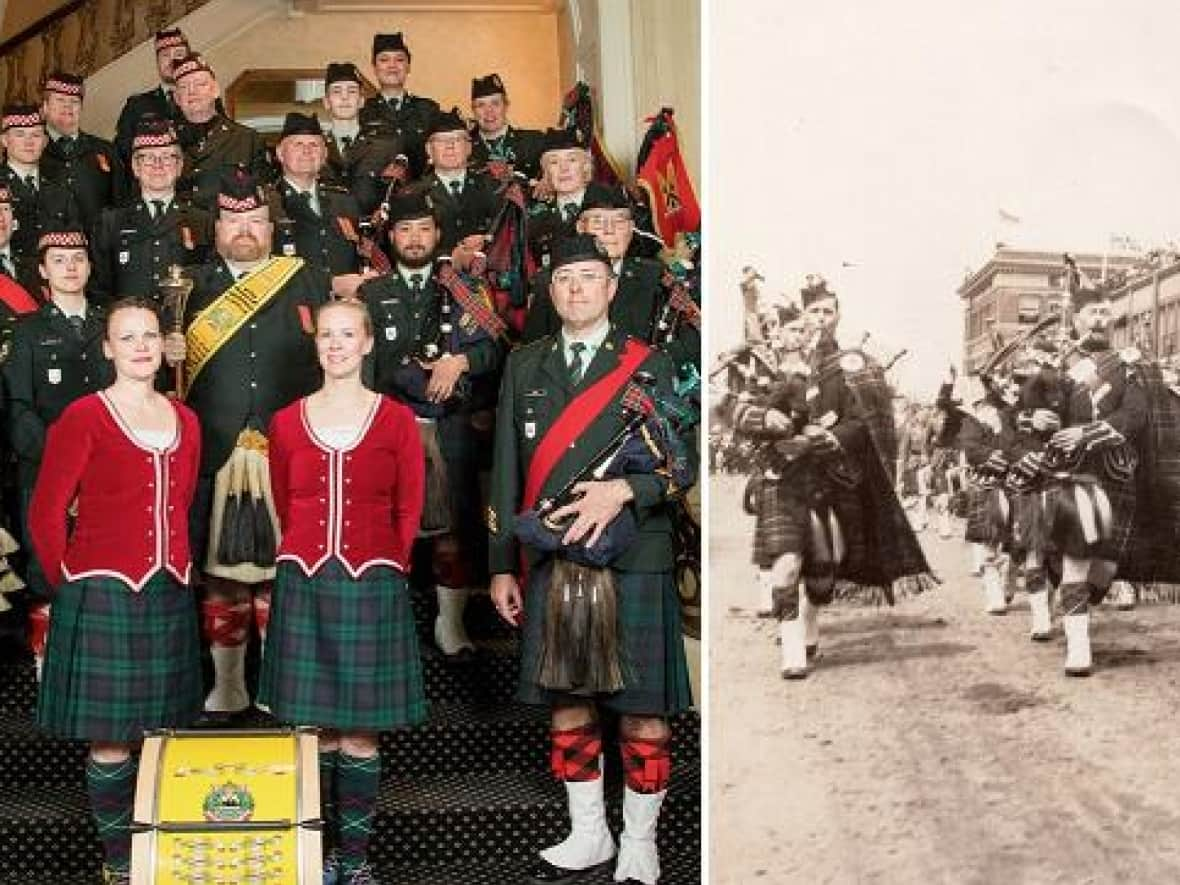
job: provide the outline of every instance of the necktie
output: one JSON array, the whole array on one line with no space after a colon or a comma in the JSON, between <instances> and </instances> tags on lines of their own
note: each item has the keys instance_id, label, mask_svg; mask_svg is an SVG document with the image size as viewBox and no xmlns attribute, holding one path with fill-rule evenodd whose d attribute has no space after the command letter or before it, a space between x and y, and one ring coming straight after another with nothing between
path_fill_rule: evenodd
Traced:
<instances>
[{"instance_id":1,"label":"necktie","mask_svg":"<svg viewBox=\"0 0 1180 885\"><path fill-rule=\"evenodd\" d=\"M152 215L153 219L159 219L165 214L165 204L164 200L154 199L150 201L152 206Z\"/></svg>"},{"instance_id":2,"label":"necktie","mask_svg":"<svg viewBox=\"0 0 1180 885\"><path fill-rule=\"evenodd\" d=\"M309 211L314 213L315 211L312 201L312 194L308 191L296 191L296 196L300 203Z\"/></svg>"},{"instance_id":3,"label":"necktie","mask_svg":"<svg viewBox=\"0 0 1180 885\"><path fill-rule=\"evenodd\" d=\"M0 273L10 277L15 277L13 270L12 265L8 256L0 253Z\"/></svg>"},{"instance_id":4,"label":"necktie","mask_svg":"<svg viewBox=\"0 0 1180 885\"><path fill-rule=\"evenodd\" d=\"M411 292L415 295L420 294L423 290L423 275L416 273L410 276L410 280Z\"/></svg>"},{"instance_id":5,"label":"necktie","mask_svg":"<svg viewBox=\"0 0 1180 885\"><path fill-rule=\"evenodd\" d=\"M38 190L38 185L37 176L30 174L25 179L25 184L32 192L36 193Z\"/></svg>"},{"instance_id":6,"label":"necktie","mask_svg":"<svg viewBox=\"0 0 1180 885\"><path fill-rule=\"evenodd\" d=\"M401 104L401 99L397 98L389 98L388 102L391 109L395 114L399 112Z\"/></svg>"},{"instance_id":7,"label":"necktie","mask_svg":"<svg viewBox=\"0 0 1180 885\"><path fill-rule=\"evenodd\" d=\"M75 138L64 136L58 139L58 145L62 154L66 156L69 156L73 154L75 143Z\"/></svg>"},{"instance_id":8,"label":"necktie","mask_svg":"<svg viewBox=\"0 0 1180 885\"><path fill-rule=\"evenodd\" d=\"M346 152L350 147L353 141L352 137L348 136L340 136L340 143L342 152Z\"/></svg>"},{"instance_id":9,"label":"necktie","mask_svg":"<svg viewBox=\"0 0 1180 885\"><path fill-rule=\"evenodd\" d=\"M578 213L579 205L573 202L568 202L563 205L562 210L563 220L567 223L571 223L575 221Z\"/></svg>"},{"instance_id":10,"label":"necktie","mask_svg":"<svg viewBox=\"0 0 1180 885\"><path fill-rule=\"evenodd\" d=\"M575 385L580 382L585 367L584 363L583 354L587 346L584 342L576 341L569 344L569 346L572 356L568 366L570 375L571 383Z\"/></svg>"},{"instance_id":11,"label":"necktie","mask_svg":"<svg viewBox=\"0 0 1180 885\"><path fill-rule=\"evenodd\" d=\"M457 179L453 179L449 182L449 186L452 196L457 200L461 197L462 191L462 181Z\"/></svg>"},{"instance_id":12,"label":"necktie","mask_svg":"<svg viewBox=\"0 0 1180 885\"><path fill-rule=\"evenodd\" d=\"M76 335L80 338L82 337L84 318L80 315L68 315L67 319L72 327Z\"/></svg>"}]
</instances>

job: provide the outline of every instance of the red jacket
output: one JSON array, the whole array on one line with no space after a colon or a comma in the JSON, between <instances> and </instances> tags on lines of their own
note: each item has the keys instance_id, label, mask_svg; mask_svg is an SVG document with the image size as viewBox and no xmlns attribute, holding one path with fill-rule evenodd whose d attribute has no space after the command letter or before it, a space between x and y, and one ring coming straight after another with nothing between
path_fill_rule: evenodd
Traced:
<instances>
[{"instance_id":1,"label":"red jacket","mask_svg":"<svg viewBox=\"0 0 1180 885\"><path fill-rule=\"evenodd\" d=\"M29 513L29 528L34 548L50 586L82 577L107 576L120 579L136 592L163 567L187 585L191 570L188 517L196 485L200 455L200 429L194 412L175 401L179 434L168 450L155 450L138 443L102 392L73 401L50 427ZM77 497L77 516L72 533L67 536L67 510Z\"/></svg>"},{"instance_id":2,"label":"red jacket","mask_svg":"<svg viewBox=\"0 0 1180 885\"><path fill-rule=\"evenodd\" d=\"M372 565L385 564L407 572L411 548L417 533L424 498L425 462L416 422L410 408L381 396L365 420L358 440L345 449L335 449L316 438L306 417L306 399L300 399L274 414L269 431L269 468L276 510L283 533L277 559L297 561L309 576L335 555L354 578Z\"/></svg>"}]
</instances>

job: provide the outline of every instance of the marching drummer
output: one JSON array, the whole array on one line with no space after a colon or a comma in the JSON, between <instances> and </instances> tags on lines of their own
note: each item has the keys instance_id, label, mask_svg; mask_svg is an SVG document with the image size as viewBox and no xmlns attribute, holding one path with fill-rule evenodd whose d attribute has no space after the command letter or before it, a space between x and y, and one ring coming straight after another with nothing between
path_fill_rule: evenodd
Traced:
<instances>
[{"instance_id":1,"label":"marching drummer","mask_svg":"<svg viewBox=\"0 0 1180 885\"><path fill-rule=\"evenodd\" d=\"M380 778L378 731L419 724L427 715L418 646L406 575L422 509L425 467L415 416L409 408L374 392L361 383L362 362L374 347L373 324L362 301L342 300L322 305L315 314L315 344L325 379L320 389L277 412L270 426L270 477L282 533L267 649L260 679L260 698L282 720L327 728L320 742L321 795L325 798L325 837L337 850L325 845L325 882L374 883L365 860Z\"/></svg>"},{"instance_id":2,"label":"marching drummer","mask_svg":"<svg viewBox=\"0 0 1180 885\"><path fill-rule=\"evenodd\" d=\"M104 849L108 883L129 883L130 822L136 768L130 752L147 729L188 726L200 712L202 692L196 610L188 586L192 573L187 520L200 462L200 434L196 416L187 407L156 392L154 383L161 364L163 340L157 311L148 300L126 299L114 303L106 318L102 353L114 365L115 383L70 404L50 428L29 514L34 549L55 600L37 712L38 725L61 736L91 743L85 772L92 813ZM74 530L67 534L67 514L76 514Z\"/></svg>"},{"instance_id":3,"label":"marching drummer","mask_svg":"<svg viewBox=\"0 0 1180 885\"><path fill-rule=\"evenodd\" d=\"M614 329L607 314L618 285L608 256L590 235L580 235L557 244L549 291L562 323L560 332L514 351L508 358L500 397L489 513L491 596L502 618L524 629L519 699L552 708L552 772L566 787L571 825L569 836L536 856L527 882L558 881L611 863L617 851L606 820L600 760L602 741L597 704L622 715L620 745L626 784L623 808L624 823L614 880L654 884L660 875L654 833L671 772L670 732L666 717L691 705L673 563L673 543L668 498L693 480L691 460L677 471L662 463L656 469L573 485L576 499L551 513L552 520L572 519L553 556L540 552L534 538L523 545L530 570L526 589L517 584L519 510L533 508L591 466L588 462L621 427L620 406L646 374L659 392L670 390L673 368L666 356ZM626 662L622 687L602 692L584 682L563 691L544 675L563 588L550 585L557 568L587 581L592 612L602 599L617 599L617 616L590 616L608 638L617 631L616 654ZM565 561L614 548L605 575L568 568ZM620 516L637 529L628 541L613 532ZM601 670L614 670L614 661L606 660Z\"/></svg>"}]
</instances>

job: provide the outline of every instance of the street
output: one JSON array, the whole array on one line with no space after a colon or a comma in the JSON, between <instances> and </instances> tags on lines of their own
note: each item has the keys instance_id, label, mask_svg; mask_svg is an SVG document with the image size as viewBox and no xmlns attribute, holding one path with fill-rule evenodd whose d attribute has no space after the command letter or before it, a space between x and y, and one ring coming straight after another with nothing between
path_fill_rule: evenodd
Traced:
<instances>
[{"instance_id":1,"label":"street","mask_svg":"<svg viewBox=\"0 0 1180 885\"><path fill-rule=\"evenodd\" d=\"M1093 614L1094 673L1089 679L1067 679L1062 672L1064 645L1057 617L1053 642L1035 644L1028 639L1028 605L1020 593L1005 617L985 616L979 580L968 576L969 552L958 521L954 540L940 540L932 527L920 535L931 566L944 582L934 591L889 608L839 608L820 611L820 658L806 681L786 682L779 674L776 622L753 617L754 569L749 560L753 520L740 511L741 477L711 478L710 776L709 781L711 865L713 883L956 883L1180 883L1180 741L1180 606L1148 605L1123 613L1105 605Z\"/></svg>"}]
</instances>

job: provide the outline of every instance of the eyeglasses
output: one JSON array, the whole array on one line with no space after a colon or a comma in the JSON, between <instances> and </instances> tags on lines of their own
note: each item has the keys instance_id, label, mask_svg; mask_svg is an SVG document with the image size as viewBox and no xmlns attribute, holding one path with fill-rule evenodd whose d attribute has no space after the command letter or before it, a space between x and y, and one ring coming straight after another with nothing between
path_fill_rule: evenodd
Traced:
<instances>
[{"instance_id":1,"label":"eyeglasses","mask_svg":"<svg viewBox=\"0 0 1180 885\"><path fill-rule=\"evenodd\" d=\"M449 136L435 135L428 140L433 144L441 146L457 146L470 142L469 136L464 134L457 134Z\"/></svg>"},{"instance_id":2,"label":"eyeglasses","mask_svg":"<svg viewBox=\"0 0 1180 885\"><path fill-rule=\"evenodd\" d=\"M629 215L617 217L607 216L583 215L584 226L591 232L601 232L624 227L632 226L633 220Z\"/></svg>"},{"instance_id":3,"label":"eyeglasses","mask_svg":"<svg viewBox=\"0 0 1180 885\"><path fill-rule=\"evenodd\" d=\"M575 280L584 286L603 282L608 279L608 274L602 271L585 270L581 271L559 270L552 275L552 283L557 286L566 287L570 286Z\"/></svg>"},{"instance_id":4,"label":"eyeglasses","mask_svg":"<svg viewBox=\"0 0 1180 885\"><path fill-rule=\"evenodd\" d=\"M149 154L137 153L134 158L135 161L145 166L168 166L175 165L179 162L179 158L173 154Z\"/></svg>"}]
</instances>

